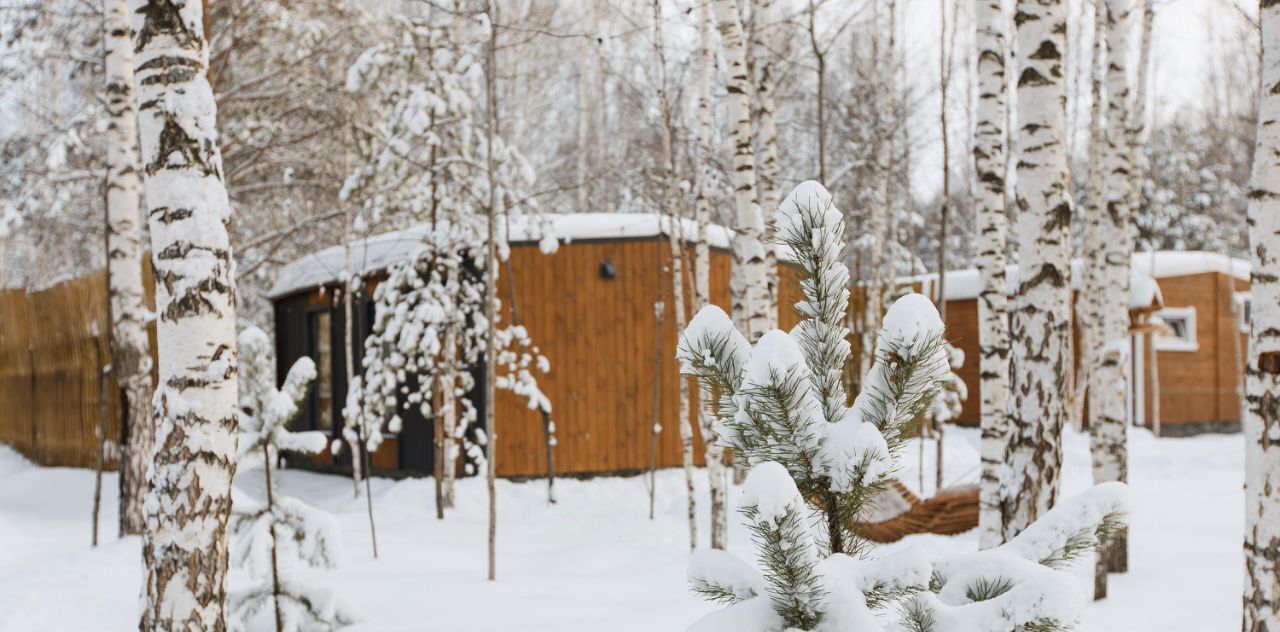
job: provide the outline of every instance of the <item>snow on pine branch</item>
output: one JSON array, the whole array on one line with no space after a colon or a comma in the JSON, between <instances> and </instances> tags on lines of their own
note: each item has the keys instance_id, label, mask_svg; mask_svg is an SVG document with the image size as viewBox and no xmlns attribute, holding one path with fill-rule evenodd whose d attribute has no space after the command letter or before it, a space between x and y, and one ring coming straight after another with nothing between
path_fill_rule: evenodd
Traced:
<instances>
[{"instance_id":1,"label":"snow on pine branch","mask_svg":"<svg viewBox=\"0 0 1280 632\"><path fill-rule=\"evenodd\" d=\"M238 339L240 360L239 373L241 379L239 389L240 412L238 460L241 468L254 468L262 466L264 450L270 453L266 458L275 459L280 451L313 454L323 450L327 444L327 437L322 431L292 432L286 426L296 415L309 386L316 376L315 363L308 357L299 358L289 370L284 384L280 389L275 388L275 364L273 360L270 340L266 333L257 327L249 327L242 332Z\"/></svg>"},{"instance_id":2,"label":"snow on pine branch","mask_svg":"<svg viewBox=\"0 0 1280 632\"><path fill-rule=\"evenodd\" d=\"M776 227L786 248L783 259L804 269L803 298L796 306L802 321L791 332L769 331L752 347L719 307L701 309L683 334L677 352L682 372L699 377L716 420L714 440L751 468L738 506L754 536L758 563L753 565L724 551L697 552L688 573L695 592L728 606L688 628L700 632L776 632L800 630L823 632L1017 632L1064 629L1073 623L1082 602L1075 580L1058 568L1104 540L1123 518L1123 486L1103 485L1061 505L1018 538L997 549L932 562L913 548L879 559L864 556L869 546L856 537L855 523L895 469L896 452L953 373L941 321L933 304L924 296L910 293L896 301L884 316L873 363L852 406L847 405L841 381L849 355L846 322L849 275L843 263L842 218L825 189L809 181L794 190L780 206Z\"/></svg>"},{"instance_id":3,"label":"snow on pine branch","mask_svg":"<svg viewBox=\"0 0 1280 632\"><path fill-rule=\"evenodd\" d=\"M233 535L230 548L231 564L245 568L252 579L249 586L228 595L232 630L259 629L278 614L284 630L332 630L355 622L359 617L333 591L298 577L298 567L334 568L342 559L342 541L335 517L289 496L282 496L276 486L280 452L317 453L325 449L328 437L322 432L291 432L288 428L317 373L312 359L303 357L292 366L281 389L275 389L275 367L267 334L252 326L238 336L239 356L240 398L238 467L233 492ZM256 479L260 468L262 489L257 498L244 492L246 479Z\"/></svg>"},{"instance_id":4,"label":"snow on pine branch","mask_svg":"<svg viewBox=\"0 0 1280 632\"><path fill-rule=\"evenodd\" d=\"M844 225L842 213L835 207L830 193L818 182L806 181L795 188L779 206L775 227L777 239L785 245L782 259L800 267L806 273L800 284L804 298L794 306L801 319L793 332L804 349L817 393L822 402L826 421L835 422L842 416L846 403L841 371L850 354L849 333L844 317L849 303L849 271L842 261Z\"/></svg>"}]
</instances>

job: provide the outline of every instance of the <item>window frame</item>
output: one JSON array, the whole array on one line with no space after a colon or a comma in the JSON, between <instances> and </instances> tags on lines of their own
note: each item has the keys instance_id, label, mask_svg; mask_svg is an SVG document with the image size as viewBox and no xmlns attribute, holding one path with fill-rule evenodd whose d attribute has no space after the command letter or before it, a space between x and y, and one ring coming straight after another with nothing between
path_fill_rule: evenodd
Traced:
<instances>
[{"instance_id":1,"label":"window frame","mask_svg":"<svg viewBox=\"0 0 1280 632\"><path fill-rule=\"evenodd\" d=\"M1171 306L1163 308L1156 313L1161 319L1167 323L1172 320L1181 320L1185 322L1186 337L1178 337L1169 333L1157 332L1154 338L1155 350L1160 351L1195 352L1199 350L1197 331L1197 315L1195 306Z\"/></svg>"},{"instance_id":2,"label":"window frame","mask_svg":"<svg viewBox=\"0 0 1280 632\"><path fill-rule=\"evenodd\" d=\"M1251 291L1233 292L1233 301L1234 317L1237 327L1238 333L1248 334L1250 330L1252 306L1252 295Z\"/></svg>"},{"instance_id":3,"label":"window frame","mask_svg":"<svg viewBox=\"0 0 1280 632\"><path fill-rule=\"evenodd\" d=\"M316 364L317 376L308 390L308 404L311 412L307 430L327 433L331 437L341 434L334 412L334 399L336 395L333 391L333 319L332 310L327 305L306 310L305 323L307 334L307 355ZM327 376L321 367L321 337L325 340L328 347ZM329 392L329 405L325 407L321 405L321 391L325 387ZM322 427L320 418L327 413L329 418L329 427ZM315 326L323 320L323 327Z\"/></svg>"}]
</instances>

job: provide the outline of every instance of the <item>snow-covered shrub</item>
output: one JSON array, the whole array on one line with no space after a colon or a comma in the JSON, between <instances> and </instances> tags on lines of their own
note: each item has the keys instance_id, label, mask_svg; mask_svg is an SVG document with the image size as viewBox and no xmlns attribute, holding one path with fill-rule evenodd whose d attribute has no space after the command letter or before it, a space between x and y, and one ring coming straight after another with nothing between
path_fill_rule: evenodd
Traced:
<instances>
[{"instance_id":1,"label":"snow-covered shrub","mask_svg":"<svg viewBox=\"0 0 1280 632\"><path fill-rule=\"evenodd\" d=\"M232 564L247 569L253 584L229 595L232 629L333 630L355 622L356 616L332 590L304 581L298 567L333 568L341 561L342 549L338 525L333 516L298 500L280 495L272 477L281 452L313 454L326 448L327 438L323 432L292 432L287 429L317 372L311 358L302 357L292 366L281 389L275 389L275 373L269 338L262 330L252 326L239 335L240 412L237 486L244 487L244 473L262 468L262 490L236 489L233 498L234 529L231 551Z\"/></svg>"},{"instance_id":2,"label":"snow-covered shrub","mask_svg":"<svg viewBox=\"0 0 1280 632\"><path fill-rule=\"evenodd\" d=\"M915 293L902 297L887 310L877 342L875 360L851 407L841 384L849 355L845 315L849 300L849 274L842 261L844 222L829 193L816 182L802 183L778 209L776 236L785 246L785 259L804 270L803 298L796 306L802 320L791 332L771 331L752 348L719 307L704 307L684 332L678 352L683 372L700 377L718 420L715 439L751 469L738 504L756 540L759 568L724 551L698 551L688 573L695 592L730 605L689 628L703 632L779 632L785 630L844 632L895 630L915 632L1005 632L1064 629L1073 625L1083 600L1073 576L1056 569L1093 547L1117 525L1124 509L1122 484L1106 484L1060 505L1017 538L994 550L931 561L912 549L878 559L867 558L867 544L853 528L894 473L897 452L952 374L939 315L929 300Z\"/></svg>"},{"instance_id":3,"label":"snow-covered shrub","mask_svg":"<svg viewBox=\"0 0 1280 632\"><path fill-rule=\"evenodd\" d=\"M483 360L488 326L484 313L485 293L483 274L484 235L478 222L441 222L425 237L423 246L411 260L390 268L388 278L375 289L375 317L371 333L365 342L364 375L357 398L350 399L347 419L372 420L364 433L369 451L376 450L383 439L382 419L390 432L399 432L402 423L397 402L417 407L426 419L435 416L434 397L443 389L450 389L454 400L461 403L460 420L446 446L445 465L449 469L458 457L458 445L466 445L469 473L483 460L483 435L470 442L467 431L476 419L475 409L467 395L476 385L469 369ZM528 401L529 408L550 414L552 404L539 388L536 375L548 372L551 366L520 325L499 326L495 332L497 388L510 390ZM354 423L343 429L349 442L356 441Z\"/></svg>"}]
</instances>

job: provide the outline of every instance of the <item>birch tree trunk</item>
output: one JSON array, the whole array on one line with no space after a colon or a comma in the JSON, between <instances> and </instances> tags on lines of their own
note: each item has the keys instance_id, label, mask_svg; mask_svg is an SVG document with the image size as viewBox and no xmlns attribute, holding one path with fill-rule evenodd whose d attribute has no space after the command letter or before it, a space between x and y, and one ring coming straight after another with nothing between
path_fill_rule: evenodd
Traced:
<instances>
[{"instance_id":1,"label":"birch tree trunk","mask_svg":"<svg viewBox=\"0 0 1280 632\"><path fill-rule=\"evenodd\" d=\"M1077 428L1083 430L1085 394L1094 387L1098 374L1096 367L1100 358L1103 338L1102 294L1104 264L1102 220L1105 184L1103 160L1107 117L1103 87L1107 61L1106 52L1107 7L1105 0L1094 0L1094 42L1089 65L1090 71L1091 105L1087 162L1087 193L1083 211L1083 242L1082 246L1084 278L1083 291L1077 299L1084 304L1080 314L1081 345L1080 358L1070 409L1072 415L1079 413ZM1090 418L1097 414L1096 409L1099 402L1096 397L1088 400Z\"/></svg>"},{"instance_id":2,"label":"birch tree trunk","mask_svg":"<svg viewBox=\"0 0 1280 632\"><path fill-rule=\"evenodd\" d=\"M142 161L156 281L160 383L156 395L156 447L148 478L147 523L143 541L146 598L140 624L141 630L224 630L231 490L237 443L237 366L235 329L234 262L227 232L231 216L216 135L216 109L213 92L205 76L208 59L201 3L164 0L131 0Z\"/></svg>"},{"instance_id":3,"label":"birch tree trunk","mask_svg":"<svg viewBox=\"0 0 1280 632\"><path fill-rule=\"evenodd\" d=\"M714 127L711 106L711 91L714 66L714 53L712 47L712 33L713 19L709 5L705 3L701 6L700 25L701 43L698 60L697 142L695 163L700 170L697 183L695 205L695 220L697 227L697 239L695 248L694 301L696 311L710 304L710 263L709 233L712 202L711 198L713 174L711 163ZM724 550L727 545L726 471L723 449L715 444L714 419L704 403L698 410L699 427L704 443L704 454L710 490L710 547Z\"/></svg>"},{"instance_id":4,"label":"birch tree trunk","mask_svg":"<svg viewBox=\"0 0 1280 632\"><path fill-rule=\"evenodd\" d=\"M1006 314L1006 267L1007 219L1005 213L1006 120L1005 33L1006 22L1001 0L975 0L974 17L976 28L978 98L974 136L974 169L978 182L975 192L977 227L980 235L978 265L983 285L978 302L979 318L981 461L979 533L981 549L993 548L1003 542L1003 517L1001 503L1001 484L1008 429L1009 377L1009 332Z\"/></svg>"},{"instance_id":5,"label":"birch tree trunk","mask_svg":"<svg viewBox=\"0 0 1280 632\"><path fill-rule=\"evenodd\" d=\"M1017 87L1018 129L1017 232L1020 257L1017 290L1011 313L1012 393L1009 452L1006 461L1012 470L1011 489L1005 494L1006 510L1005 539L1013 537L1054 505L1061 484L1061 432L1066 415L1067 349L1071 313L1069 279L1071 204L1067 187L1069 177L1064 134L1065 117L1062 55L1065 26L1062 0L1018 0L1016 21L1019 68Z\"/></svg>"},{"instance_id":6,"label":"birch tree trunk","mask_svg":"<svg viewBox=\"0 0 1280 632\"><path fill-rule=\"evenodd\" d=\"M442 499L444 508L453 508L455 504L455 484L457 468L457 458L461 451L458 423L457 400L458 326L452 325L446 329L443 352L443 361L446 371L440 378L440 407L438 413L442 419L443 446L441 452L442 459L441 470ZM452 268L447 272L448 278L446 282L450 287L457 287L457 270Z\"/></svg>"},{"instance_id":7,"label":"birch tree trunk","mask_svg":"<svg viewBox=\"0 0 1280 632\"><path fill-rule=\"evenodd\" d=\"M576 212L588 212L590 203L592 187L592 152L587 149L591 146L591 123L595 118L595 100L596 92L591 80L595 66L595 55L592 49L598 29L599 13L595 1L591 0L586 10L590 17L593 36L580 38L579 50L578 79L576 88L577 110L577 166L577 187L576 198L578 207Z\"/></svg>"},{"instance_id":8,"label":"birch tree trunk","mask_svg":"<svg viewBox=\"0 0 1280 632\"><path fill-rule=\"evenodd\" d=\"M148 335L142 257L137 138L137 116L134 95L133 51L126 0L104 0L103 13L106 86L107 138L107 173L106 190L107 222L108 290L112 317L111 346L111 364L124 391L127 431L120 467L119 530L121 535L141 534L145 525L143 502L146 486L146 475L154 445L152 360Z\"/></svg>"},{"instance_id":9,"label":"birch tree trunk","mask_svg":"<svg viewBox=\"0 0 1280 632\"><path fill-rule=\"evenodd\" d=\"M737 235L733 239L733 270L731 278L732 312L735 322L753 343L772 327L767 309L769 293L765 268L765 249L761 241L763 222L756 190L755 162L749 100L750 80L746 64L744 37L736 0L715 0L715 9L730 75L728 90L729 109L733 124L731 138L734 148L733 162Z\"/></svg>"},{"instance_id":10,"label":"birch tree trunk","mask_svg":"<svg viewBox=\"0 0 1280 632\"><path fill-rule=\"evenodd\" d=\"M1130 115L1128 130L1129 140L1130 158L1133 168L1129 193L1133 196L1129 205L1132 212L1136 213L1140 209L1142 192L1146 176L1148 162L1146 150L1146 119L1152 33L1154 14L1153 0L1139 0L1141 13L1139 31L1140 38L1138 64L1135 80L1134 98L1129 111Z\"/></svg>"},{"instance_id":11,"label":"birch tree trunk","mask_svg":"<svg viewBox=\"0 0 1280 632\"><path fill-rule=\"evenodd\" d=\"M892 126L886 125L884 113L886 109L878 99L874 103L872 116L874 165L872 169L877 181L872 197L873 203L867 210L866 230L871 238L866 240L866 283L867 293L860 326L853 330L861 330L861 343L858 355L858 379L866 375L874 359L874 351L884 312L884 296L886 289L887 253L888 239L887 218L891 213L888 175L891 163L888 143L884 132ZM880 52L881 25L880 5L877 1L873 6L871 45L872 66L878 70L885 64Z\"/></svg>"},{"instance_id":12,"label":"birch tree trunk","mask_svg":"<svg viewBox=\"0 0 1280 632\"><path fill-rule=\"evenodd\" d=\"M1130 0L1106 0L1108 62L1106 77L1107 93L1106 142L1103 146L1102 174L1106 185L1100 237L1103 257L1099 298L1100 336L1094 343L1098 355L1094 364L1095 373L1090 385L1090 432L1094 482L1127 481L1127 440L1128 412L1125 368L1128 361L1129 287L1133 242L1130 219L1131 154L1128 135L1130 94L1127 76L1128 37L1132 4ZM1127 532L1122 526L1099 556L1097 572L1104 578L1107 571L1123 567L1127 549Z\"/></svg>"},{"instance_id":13,"label":"birch tree trunk","mask_svg":"<svg viewBox=\"0 0 1280 632\"><path fill-rule=\"evenodd\" d=\"M1273 632L1280 629L1280 1L1263 0L1260 11L1263 57L1261 98L1248 207L1252 276L1253 313L1248 346L1247 405L1242 425L1246 444L1245 525L1244 545L1246 577L1243 599L1244 611L1242 630L1249 632Z\"/></svg>"},{"instance_id":14,"label":"birch tree trunk","mask_svg":"<svg viewBox=\"0 0 1280 632\"><path fill-rule=\"evenodd\" d=\"M752 49L756 71L756 97L759 107L758 147L760 152L758 178L763 224L766 230L771 224L781 201L778 138L774 93L776 89L775 66L778 38L771 35L777 31L773 23L776 19L775 0L755 0L753 15L756 27L753 32L756 41ZM765 310L772 325L777 322L779 282L776 254L774 249L765 245L764 267L768 292Z\"/></svg>"},{"instance_id":15,"label":"birch tree trunk","mask_svg":"<svg viewBox=\"0 0 1280 632\"><path fill-rule=\"evenodd\" d=\"M352 288L352 259L351 246L354 230L354 217L349 204L344 212L344 261L343 276L345 289L343 293L345 361L346 384L349 392L345 397L350 398L350 390L354 384L355 372L354 364L355 340L353 323ZM354 496L359 498L362 475L361 455L363 448L351 445L352 451L352 477ZM343 414L347 414L347 407L343 406ZM361 414L356 410L355 415ZM344 418L344 424L348 421Z\"/></svg>"},{"instance_id":16,"label":"birch tree trunk","mask_svg":"<svg viewBox=\"0 0 1280 632\"><path fill-rule=\"evenodd\" d=\"M654 47L658 65L658 94L660 111L664 126L661 142L663 157L665 210L670 222L668 229L668 242L670 246L674 320L677 332L682 332L686 324L683 259L684 245L680 223L683 219L678 211L680 206L673 148L675 140L671 106L666 86L665 56L663 40L662 0L653 0L652 7L654 23ZM682 447L682 463L686 480L688 525L691 550L697 548L697 514L693 467L693 437L689 397L689 377L677 373L678 391L678 424Z\"/></svg>"},{"instance_id":17,"label":"birch tree trunk","mask_svg":"<svg viewBox=\"0 0 1280 632\"><path fill-rule=\"evenodd\" d=\"M485 268L485 295L484 315L487 325L485 350L484 417L484 429L486 437L486 484L488 500L488 581L496 581L496 436L494 418L496 375L496 319L498 247L496 226L497 218L497 187L495 167L494 144L498 123L496 89L497 13L496 0L487 0L485 7L489 28L484 69L486 92L486 167L488 187L486 257Z\"/></svg>"}]
</instances>

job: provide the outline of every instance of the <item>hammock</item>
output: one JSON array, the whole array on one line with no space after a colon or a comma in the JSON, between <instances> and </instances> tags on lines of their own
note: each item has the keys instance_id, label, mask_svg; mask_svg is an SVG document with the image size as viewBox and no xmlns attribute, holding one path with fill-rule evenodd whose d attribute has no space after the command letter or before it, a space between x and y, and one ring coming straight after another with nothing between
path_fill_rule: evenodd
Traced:
<instances>
[{"instance_id":1,"label":"hammock","mask_svg":"<svg viewBox=\"0 0 1280 632\"><path fill-rule=\"evenodd\" d=\"M973 529L978 525L979 507L979 493L977 484L963 484L944 488L929 498L922 500L896 479L891 481L890 485L874 502L874 508L866 520L854 526L854 531L860 536L868 540L879 543L894 542L910 534L930 533L944 535L954 535Z\"/></svg>"}]
</instances>

